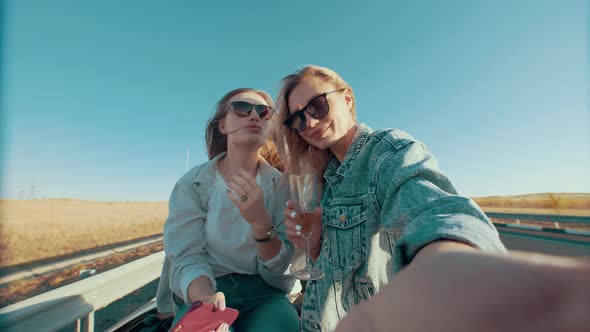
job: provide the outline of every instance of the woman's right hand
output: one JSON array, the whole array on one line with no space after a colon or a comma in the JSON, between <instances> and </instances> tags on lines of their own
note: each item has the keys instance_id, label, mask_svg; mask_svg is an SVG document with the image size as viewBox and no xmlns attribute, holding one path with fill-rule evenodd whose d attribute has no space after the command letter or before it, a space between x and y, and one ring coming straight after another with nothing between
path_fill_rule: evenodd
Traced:
<instances>
[{"instance_id":1,"label":"woman's right hand","mask_svg":"<svg viewBox=\"0 0 590 332\"><path fill-rule=\"evenodd\" d=\"M301 235L301 228L297 223L295 219L296 212L294 208L294 202L290 200L287 202L287 206L284 210L286 232L289 239L297 248L305 248L305 241ZM321 216L322 218L322 211L321 207L317 207L312 214L314 218L312 222L312 233L309 239L310 249L310 256L315 260L319 254L321 247L322 225Z\"/></svg>"},{"instance_id":2,"label":"woman's right hand","mask_svg":"<svg viewBox=\"0 0 590 332\"><path fill-rule=\"evenodd\" d=\"M204 302L206 302L213 303L216 309L216 310L220 310L222 311L226 309L225 297L223 292L218 292L206 298ZM225 323L223 323L214 331L217 332L225 332L229 331L229 325Z\"/></svg>"},{"instance_id":3,"label":"woman's right hand","mask_svg":"<svg viewBox=\"0 0 590 332\"><path fill-rule=\"evenodd\" d=\"M188 291L188 295L191 303L198 301L212 303L216 309L222 311L226 309L226 305L225 296L223 292L214 292L212 288L211 283L207 276L201 276L190 283ZM223 323L214 331L219 332L225 332L229 331L229 324Z\"/></svg>"},{"instance_id":4,"label":"woman's right hand","mask_svg":"<svg viewBox=\"0 0 590 332\"><path fill-rule=\"evenodd\" d=\"M226 304L225 297L223 292L216 292L216 293L204 299L204 302L213 303L216 309L222 311L226 309Z\"/></svg>"}]
</instances>

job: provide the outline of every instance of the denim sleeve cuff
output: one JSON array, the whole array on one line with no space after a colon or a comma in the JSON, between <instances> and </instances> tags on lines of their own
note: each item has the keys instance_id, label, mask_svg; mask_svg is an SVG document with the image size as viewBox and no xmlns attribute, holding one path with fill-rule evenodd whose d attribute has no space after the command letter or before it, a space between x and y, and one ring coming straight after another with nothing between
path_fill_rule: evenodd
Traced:
<instances>
[{"instance_id":1,"label":"denim sleeve cuff","mask_svg":"<svg viewBox=\"0 0 590 332\"><path fill-rule=\"evenodd\" d=\"M468 244L485 252L506 252L506 249L500 240L499 236L493 225L487 222L466 214L448 214L444 215L420 217L410 222L403 231L397 244L398 249L397 252L402 256L397 259L399 270L411 262L414 257L421 248L435 241L442 240L452 240L462 242Z\"/></svg>"},{"instance_id":2,"label":"denim sleeve cuff","mask_svg":"<svg viewBox=\"0 0 590 332\"><path fill-rule=\"evenodd\" d=\"M275 256L268 260L264 261L258 255L258 260L260 264L269 270L273 271L282 268L287 264L285 264L289 259L289 252L288 247L282 239L281 241L281 247L279 251Z\"/></svg>"},{"instance_id":3,"label":"denim sleeve cuff","mask_svg":"<svg viewBox=\"0 0 590 332\"><path fill-rule=\"evenodd\" d=\"M185 303L190 306L191 302L188 295L188 289L191 282L197 278L203 276L207 276L211 282L212 288L215 292L216 288L216 279L204 270L199 268L191 268L193 269L188 269L184 271L180 281L180 285L182 293L182 297Z\"/></svg>"}]
</instances>

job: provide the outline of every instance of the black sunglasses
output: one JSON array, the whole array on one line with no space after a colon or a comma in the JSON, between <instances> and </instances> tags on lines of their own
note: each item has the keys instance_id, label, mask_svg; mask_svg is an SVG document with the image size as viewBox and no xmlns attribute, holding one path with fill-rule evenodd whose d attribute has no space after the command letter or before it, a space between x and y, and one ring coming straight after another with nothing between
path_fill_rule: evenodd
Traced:
<instances>
[{"instance_id":1,"label":"black sunglasses","mask_svg":"<svg viewBox=\"0 0 590 332\"><path fill-rule=\"evenodd\" d=\"M345 88L335 90L323 93L315 97L309 101L307 105L300 110L291 114L283 123L288 127L292 129L297 132L305 130L306 126L306 122L305 113L307 113L314 118L320 119L326 116L329 112L329 104L326 97L330 94L347 90Z\"/></svg>"},{"instance_id":2,"label":"black sunglasses","mask_svg":"<svg viewBox=\"0 0 590 332\"><path fill-rule=\"evenodd\" d=\"M227 111L229 112L230 108L234 111L234 113L240 117L247 117L251 115L252 110L255 110L258 115L260 119L269 120L272 118L273 110L271 106L262 104L258 105L243 101L233 101L230 105Z\"/></svg>"}]
</instances>

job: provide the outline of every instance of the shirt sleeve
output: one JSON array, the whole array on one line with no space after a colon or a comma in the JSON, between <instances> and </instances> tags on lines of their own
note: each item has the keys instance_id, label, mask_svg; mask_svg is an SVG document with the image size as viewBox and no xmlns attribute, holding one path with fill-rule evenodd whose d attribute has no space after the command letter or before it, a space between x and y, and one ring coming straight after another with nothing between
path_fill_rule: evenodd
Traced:
<instances>
[{"instance_id":1,"label":"shirt sleeve","mask_svg":"<svg viewBox=\"0 0 590 332\"><path fill-rule=\"evenodd\" d=\"M420 249L430 243L440 240L453 240L465 243L485 252L502 252L506 251L494 226L475 202L467 197L459 196L448 178L438 169L437 162L421 142L413 142L392 153L382 167L383 171L379 178L389 179L378 189L378 196L383 198L381 204L381 224L384 229L394 234L395 244L394 267L397 271L409 264Z\"/></svg>"},{"instance_id":2,"label":"shirt sleeve","mask_svg":"<svg viewBox=\"0 0 590 332\"><path fill-rule=\"evenodd\" d=\"M277 235L281 241L281 247L279 253L273 257L265 261L258 257L258 271L264 280L271 285L284 291L288 294L299 291L301 287L297 279L286 272L294 252L294 246L288 239L284 222L283 210L285 208L288 195L288 189L286 181L278 181L274 186L271 194L274 195L273 203L269 210L274 224L277 231Z\"/></svg>"},{"instance_id":3,"label":"shirt sleeve","mask_svg":"<svg viewBox=\"0 0 590 332\"><path fill-rule=\"evenodd\" d=\"M190 304L188 293L188 287L193 280L201 276L208 276L214 290L217 289L213 271L207 260L205 246L207 242L204 230L204 224L206 217L200 198L192 187L192 183L183 178L175 185L169 201L169 214L164 227L164 247L166 256L170 263L170 289L178 296L182 297L186 304Z\"/></svg>"}]
</instances>

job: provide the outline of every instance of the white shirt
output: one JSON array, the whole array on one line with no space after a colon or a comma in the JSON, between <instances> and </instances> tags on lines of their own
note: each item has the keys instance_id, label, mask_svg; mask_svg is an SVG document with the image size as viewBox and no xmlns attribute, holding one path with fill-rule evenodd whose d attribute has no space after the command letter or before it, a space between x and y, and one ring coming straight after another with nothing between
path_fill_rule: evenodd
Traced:
<instances>
[{"instance_id":1,"label":"white shirt","mask_svg":"<svg viewBox=\"0 0 590 332\"><path fill-rule=\"evenodd\" d=\"M206 249L208 253L208 260L210 265L213 270L215 278L231 273L250 274L257 274L257 250L256 243L253 237L250 224L242 217L239 210L227 196L226 192L230 189L218 170L216 170L212 187L210 189L210 198L207 209L207 220L205 223L205 237L207 242ZM258 171L256 178L256 182L260 185L260 175ZM264 193L267 195L272 193Z\"/></svg>"},{"instance_id":2,"label":"white shirt","mask_svg":"<svg viewBox=\"0 0 590 332\"><path fill-rule=\"evenodd\" d=\"M257 273L270 285L289 293L297 293L301 288L300 283L289 272L289 265L294 253L294 247L287 239L283 213L289 190L282 180L280 172L261 159L257 176L257 180L264 194L264 204L277 230L277 235L281 242L281 249L274 258L264 261L257 256L256 244L252 236L249 224L239 215L239 211L227 197L227 185L217 174L217 161L226 154L222 153L206 163L194 167L178 180L170 196L168 217L164 226L164 249L166 254L156 297L159 312L172 312L179 310L173 299L173 293L182 298L189 305L188 287L193 280L201 276L207 276L216 290L216 277L232 272L247 274Z\"/></svg>"}]
</instances>

